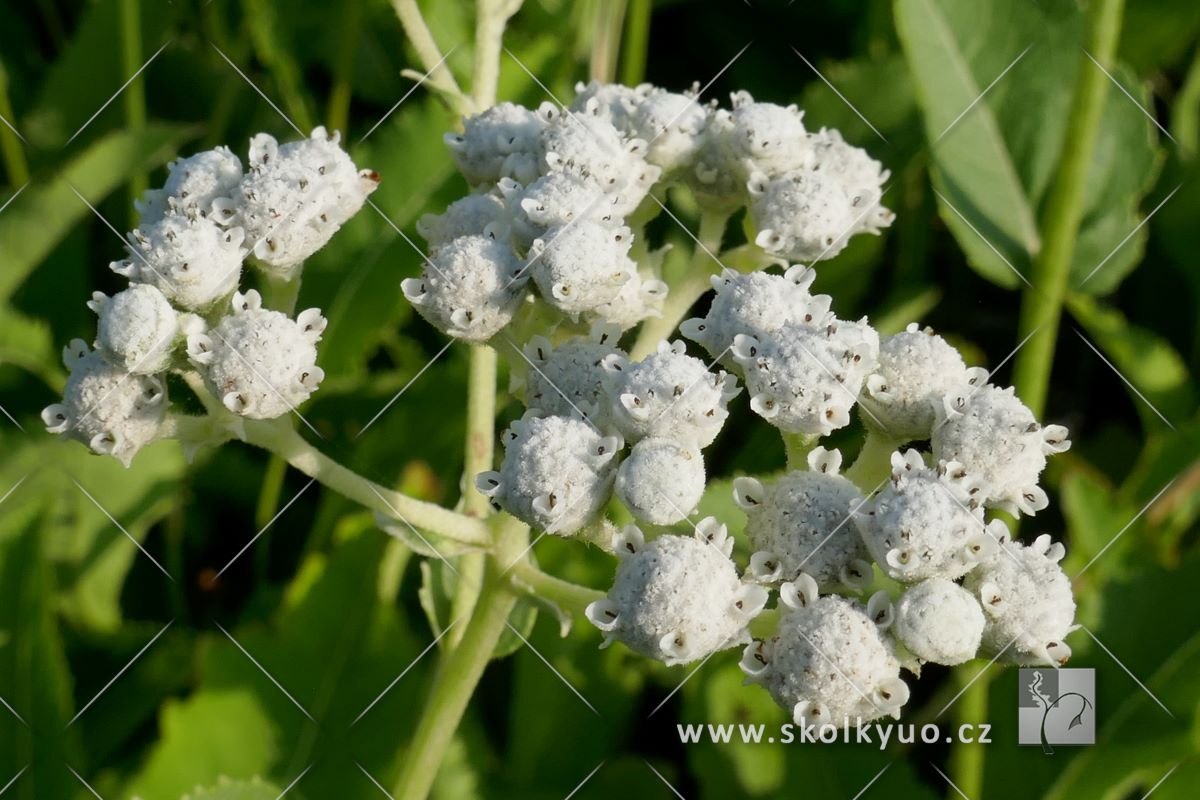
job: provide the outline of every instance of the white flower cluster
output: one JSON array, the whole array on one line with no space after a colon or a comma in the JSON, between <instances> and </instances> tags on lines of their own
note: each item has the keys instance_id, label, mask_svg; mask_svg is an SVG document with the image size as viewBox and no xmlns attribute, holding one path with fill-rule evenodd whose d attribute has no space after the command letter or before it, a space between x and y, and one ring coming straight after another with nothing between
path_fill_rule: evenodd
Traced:
<instances>
[{"instance_id":1,"label":"white flower cluster","mask_svg":"<svg viewBox=\"0 0 1200 800\"><path fill-rule=\"evenodd\" d=\"M598 323L589 337L570 337L556 346L544 337L535 337L522 351L529 370L513 386L523 392L529 411L504 435L505 453L500 471L479 474L475 485L499 507L539 529L567 537L596 522L614 493L635 518L658 526L680 522L694 512L707 482L701 449L713 442L728 416L727 404L739 391L734 377L724 372L710 372L703 361L686 354L684 342L660 343L658 350L637 363L615 344L620 330Z\"/></svg>"},{"instance_id":2,"label":"white flower cluster","mask_svg":"<svg viewBox=\"0 0 1200 800\"><path fill-rule=\"evenodd\" d=\"M228 148L220 147L171 162L164 188L149 191L137 205L140 223L128 236L128 257L110 264L112 271L129 279L129 287L111 297L96 291L88 305L99 317L94 352L80 339L67 346L64 357L70 372L62 401L42 412L48 430L82 441L97 453L111 454L127 466L139 449L159 437L168 406L166 377L171 370L196 369L212 393L234 414L257 419L281 416L309 397L323 379L315 348L327 323L316 308L303 311L293 319L280 312L264 309L257 290L238 291L246 259L271 278L286 280L358 210L380 181L375 172L359 171L339 145L339 137L317 127L310 138L279 145L269 134L259 134L251 140L248 172Z\"/></svg>"},{"instance_id":3,"label":"white flower cluster","mask_svg":"<svg viewBox=\"0 0 1200 800\"><path fill-rule=\"evenodd\" d=\"M696 89L678 94L646 83L635 88L595 82L577 86L577 97L568 109L546 104L535 110L504 102L464 120L462 132L444 138L473 193L450 204L442 215L422 217L417 229L428 241L429 254L420 276L403 281L403 292L422 316L448 335L474 342L491 340L514 319L524 300L536 297L569 320L603 321L626 329L659 312L668 289L648 268L644 273L630 256L635 235L625 223L640 208L657 211L649 192L677 182L687 184L703 205L728 211L747 205L758 231L756 240L766 251L784 258L815 260L836 256L855 232L878 233L893 217L880 203L887 172L863 151L846 144L836 131L807 132L798 109L755 101L745 92L734 93L729 111L699 101ZM837 338L837 346L858 343L852 329ZM497 243L484 246L480 236Z\"/></svg>"}]
</instances>

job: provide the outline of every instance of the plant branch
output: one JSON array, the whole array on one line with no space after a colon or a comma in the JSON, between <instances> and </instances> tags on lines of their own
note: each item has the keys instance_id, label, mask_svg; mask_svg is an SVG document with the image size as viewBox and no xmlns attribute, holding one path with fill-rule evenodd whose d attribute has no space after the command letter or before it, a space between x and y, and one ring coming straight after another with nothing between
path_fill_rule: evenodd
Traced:
<instances>
[{"instance_id":1,"label":"plant branch","mask_svg":"<svg viewBox=\"0 0 1200 800\"><path fill-rule=\"evenodd\" d=\"M544 572L533 564L523 560L514 565L510 571L510 578L516 589L539 598L551 601L564 610L574 614L582 614L587 605L606 596L604 592L561 579Z\"/></svg>"},{"instance_id":2,"label":"plant branch","mask_svg":"<svg viewBox=\"0 0 1200 800\"><path fill-rule=\"evenodd\" d=\"M695 303L711 286L711 276L718 273L721 266L718 258L728 216L722 213L705 211L701 216L697 242L683 278L677 285L672 287L659 317L653 317L644 322L631 353L632 360L638 360L653 352L659 342L670 336Z\"/></svg>"},{"instance_id":3,"label":"plant branch","mask_svg":"<svg viewBox=\"0 0 1200 800\"><path fill-rule=\"evenodd\" d=\"M844 473L864 494L874 491L888 476L891 470L891 456L901 444L883 433L869 427L863 446L854 462Z\"/></svg>"},{"instance_id":4,"label":"plant branch","mask_svg":"<svg viewBox=\"0 0 1200 800\"><path fill-rule=\"evenodd\" d=\"M490 546L492 539L488 526L481 521L384 487L352 471L317 450L284 420L245 420L243 441L279 455L295 468L348 498L380 514L431 531L454 541L479 547Z\"/></svg>"},{"instance_id":5,"label":"plant branch","mask_svg":"<svg viewBox=\"0 0 1200 800\"><path fill-rule=\"evenodd\" d=\"M415 0L392 0L392 5L407 36L428 75L429 82L449 97L456 111L462 114L466 114L472 111L471 99L465 96L445 62L445 58L436 43Z\"/></svg>"},{"instance_id":6,"label":"plant branch","mask_svg":"<svg viewBox=\"0 0 1200 800\"><path fill-rule=\"evenodd\" d=\"M1083 53L1064 139L1064 151L1048 197L1040 231L1043 247L1033 264L1030 284L1023 292L1019 323L1018 340L1033 335L1014 359L1014 385L1023 402L1039 417L1044 409L1065 293L1068 285L1077 236L1084 207L1086 185L1106 96L1111 89L1105 70L1110 68L1114 60L1120 33L1123 0L1095 0L1091 5L1086 49L1100 66L1093 65Z\"/></svg>"},{"instance_id":7,"label":"plant branch","mask_svg":"<svg viewBox=\"0 0 1200 800\"><path fill-rule=\"evenodd\" d=\"M475 36L475 55L472 78L472 95L475 108L484 110L494 105L496 100L503 35L508 21L520 8L523 0L476 0L477 14Z\"/></svg>"}]
</instances>

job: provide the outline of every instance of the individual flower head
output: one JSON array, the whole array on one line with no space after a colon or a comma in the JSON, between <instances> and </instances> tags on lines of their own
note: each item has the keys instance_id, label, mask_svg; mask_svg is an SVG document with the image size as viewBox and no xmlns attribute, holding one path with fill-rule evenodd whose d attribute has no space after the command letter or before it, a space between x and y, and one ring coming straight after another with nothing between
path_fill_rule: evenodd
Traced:
<instances>
[{"instance_id":1,"label":"individual flower head","mask_svg":"<svg viewBox=\"0 0 1200 800\"><path fill-rule=\"evenodd\" d=\"M914 656L921 661L950 666L961 664L975 657L980 647L985 625L984 613L977 598L957 584L947 579L934 577L920 582L906 589L897 602L892 630L898 640Z\"/></svg>"},{"instance_id":2,"label":"individual flower head","mask_svg":"<svg viewBox=\"0 0 1200 800\"><path fill-rule=\"evenodd\" d=\"M543 299L558 310L573 317L581 312L590 311L615 299L622 288L636 274L636 264L628 255L633 233L626 227L615 228L586 220L581 220L548 230L544 237L534 240L529 251L529 271Z\"/></svg>"},{"instance_id":3,"label":"individual flower head","mask_svg":"<svg viewBox=\"0 0 1200 800\"><path fill-rule=\"evenodd\" d=\"M737 152L730 144L735 134L735 125L731 114L728 110L709 108L706 112L707 117L692 168L683 172L684 180L693 193L701 207L713 211L731 213L746 202L748 196L746 187L747 175Z\"/></svg>"},{"instance_id":4,"label":"individual flower head","mask_svg":"<svg viewBox=\"0 0 1200 800\"><path fill-rule=\"evenodd\" d=\"M112 270L136 283L144 283L155 287L172 303L186 310L206 310L230 295L238 285L245 253L243 229L237 227L221 228L210 218L193 213L179 213L171 212L152 224L137 228L128 235L128 250L131 257L109 264Z\"/></svg>"},{"instance_id":5,"label":"individual flower head","mask_svg":"<svg viewBox=\"0 0 1200 800\"><path fill-rule=\"evenodd\" d=\"M910 695L907 685L899 677L900 665L883 633L892 620L892 610L885 593L877 593L866 606L836 595L818 597L816 582L803 573L794 582L782 584L779 594L786 612L781 616L776 633L769 640L753 642L745 649L741 663L748 681L765 687L782 707L791 711L796 725L844 727L890 715L896 717Z\"/></svg>"},{"instance_id":6,"label":"individual flower head","mask_svg":"<svg viewBox=\"0 0 1200 800\"><path fill-rule=\"evenodd\" d=\"M884 488L854 514L854 521L871 555L888 576L903 583L914 583L930 577L958 579L975 567L981 557L991 550L995 542L985 527L982 508L978 506L977 487L959 463L942 461L935 469L926 467L918 451L909 450L904 453L893 453L891 479Z\"/></svg>"},{"instance_id":7,"label":"individual flower head","mask_svg":"<svg viewBox=\"0 0 1200 800\"><path fill-rule=\"evenodd\" d=\"M248 173L231 197L215 199L212 215L223 224L240 226L245 230L248 246L260 266L270 274L289 279L301 263L325 245L342 225L359 211L369 195L379 186L379 175L371 170L358 170L339 144L340 136L337 132L331 135L322 127L316 127L310 137L281 145L269 134L262 133L251 138Z\"/></svg>"},{"instance_id":8,"label":"individual flower head","mask_svg":"<svg viewBox=\"0 0 1200 800\"><path fill-rule=\"evenodd\" d=\"M635 210L661 175L661 169L645 161L646 141L638 139L628 139L599 113L597 103L589 101L582 112L558 109L546 102L537 112L547 121L543 134L543 172L569 172L592 182L613 199L612 212L623 217Z\"/></svg>"},{"instance_id":9,"label":"individual flower head","mask_svg":"<svg viewBox=\"0 0 1200 800\"><path fill-rule=\"evenodd\" d=\"M739 334L765 338L791 321L821 327L834 316L830 311L831 299L825 295L812 296L808 291L816 275L812 268L794 265L781 275L759 271L743 274L727 270L710 278L716 292L705 317L685 320L679 327L684 335L700 344L713 356L737 364L729 355L735 338Z\"/></svg>"},{"instance_id":10,"label":"individual flower head","mask_svg":"<svg viewBox=\"0 0 1200 800\"><path fill-rule=\"evenodd\" d=\"M715 439L728 416L727 404L739 391L734 377L723 372L709 373L703 361L686 355L683 341L660 343L657 351L639 362L630 363L618 357L610 357L603 363L613 376L609 389L614 423L631 442L649 436L663 437L704 447Z\"/></svg>"},{"instance_id":11,"label":"individual flower head","mask_svg":"<svg viewBox=\"0 0 1200 800\"><path fill-rule=\"evenodd\" d=\"M140 217L139 225L150 225L159 220L171 210L175 210L207 215L211 210L214 199L230 196L243 178L242 164L235 154L223 145L213 149L200 152L185 158L177 158L168 164L168 177L162 189L148 190L141 199L134 202Z\"/></svg>"},{"instance_id":12,"label":"individual flower head","mask_svg":"<svg viewBox=\"0 0 1200 800\"><path fill-rule=\"evenodd\" d=\"M856 209L843 184L832 174L810 167L790 171L773 178L759 172L752 173L746 185L751 198L751 214L757 233L754 241L767 252L792 260L814 261L832 258L841 253L855 232Z\"/></svg>"},{"instance_id":13,"label":"individual flower head","mask_svg":"<svg viewBox=\"0 0 1200 800\"><path fill-rule=\"evenodd\" d=\"M599 428L607 428L609 419L609 405L605 388L610 376L602 364L607 357L627 355L616 344L620 332L613 326L597 322L587 337L574 337L554 346L546 337L535 336L522 350L529 367L523 378L513 386L514 390L522 390L526 406L547 415L570 416L574 414L584 416Z\"/></svg>"},{"instance_id":14,"label":"individual flower head","mask_svg":"<svg viewBox=\"0 0 1200 800\"><path fill-rule=\"evenodd\" d=\"M875 368L878 352L878 334L863 320L857 323L828 318L821 325L799 322L788 323L763 338L742 334L734 336L731 354L741 367L753 410L774 426L784 431L809 435L826 435L848 424L851 410L867 374Z\"/></svg>"},{"instance_id":15,"label":"individual flower head","mask_svg":"<svg viewBox=\"0 0 1200 800\"><path fill-rule=\"evenodd\" d=\"M157 438L167 407L166 385L158 376L133 374L109 363L97 352L91 351L83 340L75 339L64 349L63 360L69 371L62 402L43 409L42 419L50 433L56 433L83 443L95 453L111 455L127 467L140 449Z\"/></svg>"},{"instance_id":16,"label":"individual flower head","mask_svg":"<svg viewBox=\"0 0 1200 800\"><path fill-rule=\"evenodd\" d=\"M705 486L705 470L700 450L693 445L656 437L648 437L637 442L618 469L615 488L618 497L637 519L653 524L664 525L682 521L695 510L703 494Z\"/></svg>"},{"instance_id":17,"label":"individual flower head","mask_svg":"<svg viewBox=\"0 0 1200 800\"><path fill-rule=\"evenodd\" d=\"M641 93L633 108L632 121L633 136L648 142L646 161L662 168L664 173L673 173L692 165L703 142L703 134L709 118L709 109L697 100L698 85L689 92L675 93L660 88L647 86Z\"/></svg>"},{"instance_id":18,"label":"individual flower head","mask_svg":"<svg viewBox=\"0 0 1200 800\"><path fill-rule=\"evenodd\" d=\"M624 284L618 293L611 301L601 304L590 312L585 313L585 318L601 321L615 326L624 331L648 318L661 316L661 309L669 291L668 284L656 278L645 277L636 270L631 279Z\"/></svg>"},{"instance_id":19,"label":"individual flower head","mask_svg":"<svg viewBox=\"0 0 1200 800\"><path fill-rule=\"evenodd\" d=\"M874 576L866 549L850 521L852 510L863 502L862 495L852 482L839 473L842 458L839 451L817 447L808 454L809 470L792 471L765 485L752 477L741 477L734 479L734 498L747 516L746 535L754 555L751 560L750 573L765 584L793 580L803 571L827 591L844 588L860 592Z\"/></svg>"},{"instance_id":20,"label":"individual flower head","mask_svg":"<svg viewBox=\"0 0 1200 800\"><path fill-rule=\"evenodd\" d=\"M637 526L628 526L614 538L614 551L620 559L613 587L606 598L589 604L585 613L589 620L604 633L604 646L620 640L633 651L671 666L700 660L720 650L749 641L748 624L764 607L769 595L762 587L740 580L730 556L733 544L725 527L710 516L698 522L693 536L663 535L647 543Z\"/></svg>"},{"instance_id":21,"label":"individual flower head","mask_svg":"<svg viewBox=\"0 0 1200 800\"><path fill-rule=\"evenodd\" d=\"M1001 545L964 579L963 587L977 597L983 609L986 621L982 642L983 652L1005 662L1029 666L1065 664L1072 653L1064 638L1077 627L1073 623L1076 608L1070 581L1059 564L1065 553L1062 543L1053 543L1048 535L1040 535L1029 545L1006 539L1007 530L1001 521L993 522Z\"/></svg>"},{"instance_id":22,"label":"individual flower head","mask_svg":"<svg viewBox=\"0 0 1200 800\"><path fill-rule=\"evenodd\" d=\"M567 537L595 521L610 497L616 470L616 457L623 444L619 436L604 436L586 421L574 417L538 415L531 411L512 424L502 438L506 450L500 470L481 473L475 479L476 488L497 506L539 530Z\"/></svg>"},{"instance_id":23,"label":"individual flower head","mask_svg":"<svg viewBox=\"0 0 1200 800\"><path fill-rule=\"evenodd\" d=\"M509 177L521 183L529 183L540 175L542 152L541 134L545 124L543 118L533 111L512 103L504 102L463 120L463 133L446 133L444 139L460 171L469 184L476 187L494 184L502 178Z\"/></svg>"},{"instance_id":24,"label":"individual flower head","mask_svg":"<svg viewBox=\"0 0 1200 800\"><path fill-rule=\"evenodd\" d=\"M810 136L814 162L820 170L834 175L840 180L846 194L850 199L851 207L855 210L854 233L863 232L877 234L894 222L895 214L881 204L883 185L890 177L890 172L863 149L847 144L838 130L823 128Z\"/></svg>"},{"instance_id":25,"label":"individual flower head","mask_svg":"<svg viewBox=\"0 0 1200 800\"><path fill-rule=\"evenodd\" d=\"M980 386L986 383L987 372L979 368L968 369L958 351L929 328L922 329L914 322L903 331L881 340L878 364L874 372L868 376L859 398L865 424L882 430L889 437L899 442L929 439L938 417L938 410L947 395L961 388Z\"/></svg>"},{"instance_id":26,"label":"individual flower head","mask_svg":"<svg viewBox=\"0 0 1200 800\"><path fill-rule=\"evenodd\" d=\"M232 303L233 312L206 333L193 333L187 337L188 358L202 371L209 388L230 412L254 419L272 419L293 411L317 389L324 376L323 370L316 365L316 346L328 322L316 308L304 310L293 320L280 312L264 309L258 291L250 290L244 294L235 293Z\"/></svg>"},{"instance_id":27,"label":"individual flower head","mask_svg":"<svg viewBox=\"0 0 1200 800\"><path fill-rule=\"evenodd\" d=\"M1066 451L1070 446L1067 429L1060 425L1041 426L1032 413L1016 396L1013 389L988 385L978 388L966 387L946 397L930 440L934 456L938 460L959 462L968 473L979 482L981 498L986 505L1014 513L1034 514L1048 506L1048 496L1038 485L1039 476L1046 464L1048 455Z\"/></svg>"},{"instance_id":28,"label":"individual flower head","mask_svg":"<svg viewBox=\"0 0 1200 800\"><path fill-rule=\"evenodd\" d=\"M106 360L130 373L146 375L162 371L169 365L172 351L179 332L179 315L157 288L147 284L134 284L110 298L97 291L86 305L98 315L97 349Z\"/></svg>"},{"instance_id":29,"label":"individual flower head","mask_svg":"<svg viewBox=\"0 0 1200 800\"><path fill-rule=\"evenodd\" d=\"M490 227L507 227L510 222L510 212L503 197L497 193L470 194L451 203L441 215L425 214L416 223L416 230L427 242L432 252L460 237L480 234Z\"/></svg>"},{"instance_id":30,"label":"individual flower head","mask_svg":"<svg viewBox=\"0 0 1200 800\"><path fill-rule=\"evenodd\" d=\"M728 144L741 164L745 175L759 172L772 177L809 164L812 158L811 144L803 123L804 113L794 105L785 107L772 103L755 101L748 92L739 91L731 94L732 114L732 127L728 135Z\"/></svg>"},{"instance_id":31,"label":"individual flower head","mask_svg":"<svg viewBox=\"0 0 1200 800\"><path fill-rule=\"evenodd\" d=\"M604 83L593 80L587 83L577 82L575 89L576 95L570 106L570 110L577 113L589 112L609 122L619 131L633 139L636 128L634 121L635 110L651 87L647 84L634 88L614 83Z\"/></svg>"},{"instance_id":32,"label":"individual flower head","mask_svg":"<svg viewBox=\"0 0 1200 800\"><path fill-rule=\"evenodd\" d=\"M551 229L564 227L585 220L593 223L616 228L622 226L622 218L613 211L614 199L592 182L571 172L551 172L524 186L508 179L501 179L498 189L510 206L513 223L513 238L517 246L523 250L529 248L533 241L546 235Z\"/></svg>"},{"instance_id":33,"label":"individual flower head","mask_svg":"<svg viewBox=\"0 0 1200 800\"><path fill-rule=\"evenodd\" d=\"M528 280L527 270L508 244L505 229L489 228L484 234L460 237L441 247L426 261L420 278L407 278L400 283L403 293L422 317L439 329L451 336L473 342L486 342L511 321L524 296Z\"/></svg>"}]
</instances>

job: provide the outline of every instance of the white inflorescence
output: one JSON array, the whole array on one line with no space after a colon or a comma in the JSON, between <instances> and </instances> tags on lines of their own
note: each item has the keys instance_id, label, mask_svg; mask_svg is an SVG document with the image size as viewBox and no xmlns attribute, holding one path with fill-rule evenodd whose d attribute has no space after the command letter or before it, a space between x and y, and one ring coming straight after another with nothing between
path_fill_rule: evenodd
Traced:
<instances>
[{"instance_id":1,"label":"white inflorescence","mask_svg":"<svg viewBox=\"0 0 1200 800\"><path fill-rule=\"evenodd\" d=\"M664 525L682 521L693 512L702 497L705 485L705 471L702 456L698 448L666 438L649 437L637 442L619 468L616 479L616 494L636 518L654 524Z\"/></svg>"},{"instance_id":2,"label":"white inflorescence","mask_svg":"<svg viewBox=\"0 0 1200 800\"><path fill-rule=\"evenodd\" d=\"M280 312L262 309L260 293L251 289L245 295L235 294L232 304L234 313L225 317L208 332L189 334L187 344L189 360L202 370L209 388L232 413L256 419L271 419L291 412L316 390L324 376L323 370L316 366L316 347L327 324L318 309L309 309L300 313L294 321Z\"/></svg>"},{"instance_id":3,"label":"white inflorescence","mask_svg":"<svg viewBox=\"0 0 1200 800\"><path fill-rule=\"evenodd\" d=\"M698 522L694 536L664 535L646 543L640 530L631 525L614 538L614 551L620 559L614 583L606 598L589 604L586 611L588 619L603 632L606 645L617 639L636 652L670 665L691 663L727 648L749 641L748 623L763 610L768 592L759 586L741 581L729 556L733 543L723 525L710 517Z\"/></svg>"},{"instance_id":4,"label":"white inflorescence","mask_svg":"<svg viewBox=\"0 0 1200 800\"><path fill-rule=\"evenodd\" d=\"M432 252L460 237L477 234L488 229L508 226L510 222L510 213L505 201L498 193L468 195L453 202L442 215L424 214L416 224L417 232L426 239Z\"/></svg>"},{"instance_id":5,"label":"white inflorescence","mask_svg":"<svg viewBox=\"0 0 1200 800\"><path fill-rule=\"evenodd\" d=\"M975 657L980 647L985 625L984 613L977 598L954 582L941 578L929 578L909 588L902 594L895 607L895 620L892 629L898 639L910 653L921 661L951 666L963 663Z\"/></svg>"},{"instance_id":6,"label":"white inflorescence","mask_svg":"<svg viewBox=\"0 0 1200 800\"><path fill-rule=\"evenodd\" d=\"M777 631L769 640L752 642L743 653L742 666L750 681L765 687L782 707L791 711L796 724L842 728L889 715L898 716L910 690L899 676L900 664L882 630L891 619L891 607L873 597L868 607L836 595L817 597L816 583L803 574L794 582L781 586L781 598L788 609L779 620Z\"/></svg>"},{"instance_id":7,"label":"white inflorescence","mask_svg":"<svg viewBox=\"0 0 1200 800\"><path fill-rule=\"evenodd\" d=\"M1062 543L1053 543L1048 535L1040 535L1029 545L1006 540L975 570L967 575L963 586L978 598L986 618L982 644L984 653L998 656L1001 661L1025 665L1054 665L1066 663L1072 651L1065 641L1065 636L1075 629L1074 618L1076 608L1070 581L1059 564L1065 553Z\"/></svg>"},{"instance_id":8,"label":"white inflorescence","mask_svg":"<svg viewBox=\"0 0 1200 800\"><path fill-rule=\"evenodd\" d=\"M734 377L723 372L709 372L703 361L686 355L684 343L676 340L672 345L662 341L655 353L636 363L628 363L619 358L611 358L604 363L613 375L609 388L612 399L612 413L615 424L631 442L647 436L664 437L705 447L715 439L728 416L727 402L738 393Z\"/></svg>"},{"instance_id":9,"label":"white inflorescence","mask_svg":"<svg viewBox=\"0 0 1200 800\"><path fill-rule=\"evenodd\" d=\"M62 434L85 444L95 453L111 455L128 467L136 452L157 437L167 406L166 386L159 377L152 375L135 375L109 363L97 352L90 351L82 340L73 340L64 350L64 362L70 372L64 391L62 403L49 406L41 414L49 432Z\"/></svg>"},{"instance_id":10,"label":"white inflorescence","mask_svg":"<svg viewBox=\"0 0 1200 800\"><path fill-rule=\"evenodd\" d=\"M191 426L186 417L167 419L165 372L181 372L201 396L210 392L233 414L255 418L281 417L309 397L322 379L315 348L326 323L316 308L302 312L295 320L263 308L258 292L237 293L246 257L255 252L259 268L275 279L294 278L298 262L328 241L337 228L357 212L380 179L370 171L358 171L338 144L339 136L318 127L310 138L280 145L266 133L253 137L246 175L237 156L224 146L171 161L165 186L148 191L136 205L140 215L138 226L126 236L129 257L109 264L112 271L131 280L128 288L110 297L96 291L87 305L99 316L94 354L75 341L67 350L72 371L62 403L48 407L42 415L49 430L85 441L95 452L112 454L127 466L140 448L159 436L181 437L189 454L198 446L245 430L233 415L212 426ZM265 225L281 231L270 253L261 252L243 224L256 233ZM303 254L293 247L301 241Z\"/></svg>"},{"instance_id":11,"label":"white inflorescence","mask_svg":"<svg viewBox=\"0 0 1200 800\"><path fill-rule=\"evenodd\" d=\"M892 474L888 484L854 515L855 523L871 555L888 577L904 583L912 583L931 577L958 579L971 570L995 542L985 527L983 512L973 495L974 485L958 463L942 463L935 469L927 468L917 450L910 450L892 455Z\"/></svg>"},{"instance_id":12,"label":"white inflorescence","mask_svg":"<svg viewBox=\"0 0 1200 800\"><path fill-rule=\"evenodd\" d=\"M626 227L614 228L587 220L550 229L542 238L535 239L530 248L529 272L546 302L565 314L573 316L585 311L592 311L616 298L624 285L631 280L636 272L636 265L628 255L633 233Z\"/></svg>"},{"instance_id":13,"label":"white inflorescence","mask_svg":"<svg viewBox=\"0 0 1200 800\"><path fill-rule=\"evenodd\" d=\"M986 372L978 369L968 370L959 352L929 328L922 329L914 322L903 331L881 340L878 367L867 378L859 400L864 412L862 420L898 442L929 439L938 418L938 411L947 395L958 390L986 383Z\"/></svg>"},{"instance_id":14,"label":"white inflorescence","mask_svg":"<svg viewBox=\"0 0 1200 800\"><path fill-rule=\"evenodd\" d=\"M759 580L768 583L793 580L803 571L827 591L835 589L862 590L872 579L871 565L865 548L850 520L851 511L863 502L862 495L852 482L839 474L842 454L818 446L808 456L809 471L792 471L765 485L755 478L743 477L734 480L735 500L747 515L746 534L752 550L751 571Z\"/></svg>"},{"instance_id":15,"label":"white inflorescence","mask_svg":"<svg viewBox=\"0 0 1200 800\"><path fill-rule=\"evenodd\" d=\"M603 436L584 420L563 416L539 416L531 413L513 423L502 439L505 445L504 459L499 472L485 472L476 477L476 487L501 508L537 529L561 536L569 536L594 521L611 495L618 453L624 444L618 436Z\"/></svg>"},{"instance_id":16,"label":"white inflorescence","mask_svg":"<svg viewBox=\"0 0 1200 800\"><path fill-rule=\"evenodd\" d=\"M959 462L979 485L981 498L985 504L1014 513L1034 514L1048 506L1048 498L1037 482L1050 454L1062 452L1070 447L1067 429L1060 425L1041 426L1032 413L1016 396L1013 389L988 385L978 389L969 389L947 396L932 435L933 454L938 460Z\"/></svg>"},{"instance_id":17,"label":"white inflorescence","mask_svg":"<svg viewBox=\"0 0 1200 800\"><path fill-rule=\"evenodd\" d=\"M359 211L369 194L379 186L379 174L369 170L358 170L339 144L340 135L336 132L331 135L322 127L316 127L309 138L280 145L270 134L258 134L251 141L248 173L232 195L213 200L213 216L222 224L239 226L245 231L246 245L264 270L285 279L290 278L299 265L327 243L340 226Z\"/></svg>"},{"instance_id":18,"label":"white inflorescence","mask_svg":"<svg viewBox=\"0 0 1200 800\"><path fill-rule=\"evenodd\" d=\"M615 343L618 333L612 326L595 325L590 336L569 339L556 346L544 337L536 336L522 349L529 367L522 381L525 406L548 415L570 416L574 414L586 417L599 427L606 428L609 414L606 386L610 379L603 362L610 357L627 355Z\"/></svg>"},{"instance_id":19,"label":"white inflorescence","mask_svg":"<svg viewBox=\"0 0 1200 800\"><path fill-rule=\"evenodd\" d=\"M542 145L541 137L545 124L543 118L533 111L511 103L501 103L477 115L465 118L463 134L447 133L444 138L460 171L469 184L476 187L493 184L503 177L509 177L523 183L533 181L540 172Z\"/></svg>"},{"instance_id":20,"label":"white inflorescence","mask_svg":"<svg viewBox=\"0 0 1200 800\"><path fill-rule=\"evenodd\" d=\"M134 374L155 374L169 366L172 350L179 332L179 315L159 290L149 284L135 284L110 298L96 291L88 305L98 316L98 328L96 346L106 360Z\"/></svg>"}]
</instances>

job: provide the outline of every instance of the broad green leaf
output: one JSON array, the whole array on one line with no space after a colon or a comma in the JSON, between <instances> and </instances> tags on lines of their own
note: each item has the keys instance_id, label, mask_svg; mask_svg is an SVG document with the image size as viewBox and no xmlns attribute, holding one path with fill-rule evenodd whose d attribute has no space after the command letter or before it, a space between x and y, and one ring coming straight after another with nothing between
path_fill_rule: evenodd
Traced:
<instances>
[{"instance_id":1,"label":"broad green leaf","mask_svg":"<svg viewBox=\"0 0 1200 800\"><path fill-rule=\"evenodd\" d=\"M1157 428L1163 424L1160 414L1173 423L1191 413L1196 408L1196 395L1185 361L1169 342L1150 331L1132 324L1118 310L1102 305L1087 295L1071 295L1067 302L1068 308L1089 338L1119 372L1121 377L1130 384L1129 394L1146 427Z\"/></svg>"},{"instance_id":2,"label":"broad green leaf","mask_svg":"<svg viewBox=\"0 0 1200 800\"><path fill-rule=\"evenodd\" d=\"M56 389L60 389L66 379L48 323L42 320L27 316L10 307L0 305L0 364L12 364L39 377L48 385Z\"/></svg>"},{"instance_id":3,"label":"broad green leaf","mask_svg":"<svg viewBox=\"0 0 1200 800\"><path fill-rule=\"evenodd\" d=\"M78 763L77 731L66 729L72 713L72 681L54 613L54 582L45 551L44 501L40 498L29 505L6 507L0 517L0 694L9 708L0 707L0 772L5 783L22 768L29 768L10 789L13 800L71 796L73 778L63 769L63 762ZM29 487L22 487L15 492L29 492Z\"/></svg>"},{"instance_id":4,"label":"broad green leaf","mask_svg":"<svg viewBox=\"0 0 1200 800\"><path fill-rule=\"evenodd\" d=\"M6 301L32 270L36 268L73 226L93 214L86 203L95 205L133 174L157 166L171 157L190 132L177 126L153 125L139 132L118 131L105 135L65 165L56 175L43 179L37 178L12 203L0 217L0 255L4 262L4 269L0 271L0 301Z\"/></svg>"}]
</instances>

